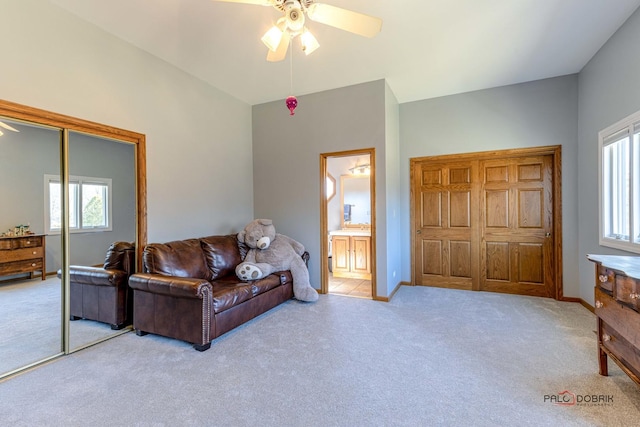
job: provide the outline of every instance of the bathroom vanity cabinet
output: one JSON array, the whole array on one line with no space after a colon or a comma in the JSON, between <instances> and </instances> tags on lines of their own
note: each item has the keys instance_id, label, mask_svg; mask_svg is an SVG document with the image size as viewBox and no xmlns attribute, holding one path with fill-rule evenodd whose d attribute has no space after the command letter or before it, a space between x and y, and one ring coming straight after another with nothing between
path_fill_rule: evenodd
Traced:
<instances>
[{"instance_id":1,"label":"bathroom vanity cabinet","mask_svg":"<svg viewBox=\"0 0 640 427\"><path fill-rule=\"evenodd\" d=\"M334 277L357 278L371 280L371 239L370 232L366 231L360 231L343 230L339 231L333 231L330 233L332 245L332 271Z\"/></svg>"}]
</instances>

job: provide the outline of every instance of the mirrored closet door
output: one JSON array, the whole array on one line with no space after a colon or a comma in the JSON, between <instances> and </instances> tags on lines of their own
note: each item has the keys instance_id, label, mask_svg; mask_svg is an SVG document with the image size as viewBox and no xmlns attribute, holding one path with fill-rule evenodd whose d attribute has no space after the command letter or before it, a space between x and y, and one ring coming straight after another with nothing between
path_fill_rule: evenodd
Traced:
<instances>
[{"instance_id":1,"label":"mirrored closet door","mask_svg":"<svg viewBox=\"0 0 640 427\"><path fill-rule=\"evenodd\" d=\"M5 101L0 101L0 221L0 297L3 301L0 316L0 379L51 359L92 345L128 331L127 324L115 325L71 315L71 292L69 271L71 265L102 268L109 248L115 241L131 245L131 271L139 269L141 249L146 242L146 175L144 135ZM95 309L104 309L103 302L96 301Z\"/></svg>"},{"instance_id":2,"label":"mirrored closet door","mask_svg":"<svg viewBox=\"0 0 640 427\"><path fill-rule=\"evenodd\" d=\"M136 244L136 201L135 146L129 143L71 131L68 140L69 208L69 266L103 267L108 248L115 242L126 242ZM108 322L109 314L100 311L116 311L116 295L99 286L92 287L70 285L71 311L69 333L69 345L71 352L119 333L120 326ZM121 304L126 305L132 302L123 300Z\"/></svg>"},{"instance_id":3,"label":"mirrored closet door","mask_svg":"<svg viewBox=\"0 0 640 427\"><path fill-rule=\"evenodd\" d=\"M8 373L60 354L63 350L62 333L62 289L60 279L45 275L49 267L60 265L62 254L60 239L49 241L44 229L45 201L43 176L48 175L61 179L61 157L62 129L29 122L17 121L9 117L0 117L0 240L0 350L0 374ZM57 200L62 199L59 187L57 193L52 195ZM60 215L53 220L60 222Z\"/></svg>"}]
</instances>

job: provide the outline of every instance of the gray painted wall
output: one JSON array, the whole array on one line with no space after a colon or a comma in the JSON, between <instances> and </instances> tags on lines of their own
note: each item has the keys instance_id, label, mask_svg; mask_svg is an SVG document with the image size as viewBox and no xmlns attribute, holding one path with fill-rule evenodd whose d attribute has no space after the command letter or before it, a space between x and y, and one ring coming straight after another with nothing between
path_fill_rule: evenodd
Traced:
<instances>
[{"instance_id":1,"label":"gray painted wall","mask_svg":"<svg viewBox=\"0 0 640 427\"><path fill-rule=\"evenodd\" d=\"M580 277L580 297L593 305L594 265L585 259L588 253L633 255L627 252L599 246L598 239L598 132L635 112L640 110L640 10L637 10L627 21L609 40L581 71L579 79L579 140L578 161L580 168L578 172L579 194L579 245L578 250Z\"/></svg>"},{"instance_id":2,"label":"gray painted wall","mask_svg":"<svg viewBox=\"0 0 640 427\"><path fill-rule=\"evenodd\" d=\"M578 79L577 74L556 78L409 103L400 105L400 162L402 221L400 232L402 236L402 279L410 281L410 242L409 159L416 157L516 148L556 145L562 145L562 162L563 256L564 296L579 297L577 262L576 256L578 244L577 213L577 121Z\"/></svg>"},{"instance_id":3,"label":"gray painted wall","mask_svg":"<svg viewBox=\"0 0 640 427\"><path fill-rule=\"evenodd\" d=\"M60 135L58 131L52 129L18 125L9 123L21 131L18 133L6 131L4 135L0 136L0 201L0 232L5 232L10 228L20 224L29 224L32 231L40 234L44 232L44 174L60 175Z\"/></svg>"},{"instance_id":4,"label":"gray painted wall","mask_svg":"<svg viewBox=\"0 0 640 427\"><path fill-rule=\"evenodd\" d=\"M301 242L311 254L310 277L313 286L320 289L320 239L326 237L320 235L320 154L374 147L376 151L376 179L378 199L376 210L379 239L381 226L386 220L386 210L384 205L385 177L385 82L381 80L308 95L300 96L295 116L289 116L283 100L253 106L254 213L257 218L271 218L278 231ZM378 250L377 258L378 269L386 263L386 251ZM378 289L378 295L386 295L385 290Z\"/></svg>"},{"instance_id":5,"label":"gray painted wall","mask_svg":"<svg viewBox=\"0 0 640 427\"><path fill-rule=\"evenodd\" d=\"M146 134L147 150L148 216L148 239L153 242L238 231L253 218L253 192L251 126L251 107L240 101L49 3L36 0L0 0L3 18L0 34L5 40L12 40L3 48L0 72L0 92L3 99Z\"/></svg>"},{"instance_id":6,"label":"gray painted wall","mask_svg":"<svg viewBox=\"0 0 640 427\"><path fill-rule=\"evenodd\" d=\"M378 282L377 286L379 290L386 285L386 295L390 295L401 281L410 281L402 277L402 246L403 242L401 224L401 219L403 215L401 202L402 190L401 186L400 129L400 110L398 101L389 86L385 83L385 158L378 161L384 161L386 174L384 182L385 186L384 199L378 199L378 203L382 203L386 210L386 221L377 228L385 232L379 234L377 245L380 251L384 250L386 254L386 262L383 266L379 266L378 277L384 277L386 282Z\"/></svg>"}]
</instances>

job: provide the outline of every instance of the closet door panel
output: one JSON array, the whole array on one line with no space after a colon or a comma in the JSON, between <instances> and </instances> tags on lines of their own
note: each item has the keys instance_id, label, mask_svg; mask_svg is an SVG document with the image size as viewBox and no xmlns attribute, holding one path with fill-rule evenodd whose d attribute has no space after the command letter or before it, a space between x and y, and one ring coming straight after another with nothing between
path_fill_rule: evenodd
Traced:
<instances>
[{"instance_id":1,"label":"closet door panel","mask_svg":"<svg viewBox=\"0 0 640 427\"><path fill-rule=\"evenodd\" d=\"M475 169L470 161L451 164L429 164L419 165L420 169L414 176L418 177L414 183L418 190L415 194L416 205L419 209L418 216L420 220L416 227L414 250L419 253L419 261L415 266L416 284L434 286L468 289L476 288L478 249L477 235L473 230L473 225L477 218L477 196L473 190L473 184Z\"/></svg>"},{"instance_id":2,"label":"closet door panel","mask_svg":"<svg viewBox=\"0 0 640 427\"><path fill-rule=\"evenodd\" d=\"M555 292L553 273L554 268L552 230L553 219L552 176L552 155L542 155L490 160L483 160L480 165L484 179L482 183L483 214L486 219L483 223L482 238L486 242L482 249L481 264L485 268L480 283L481 290L537 296L553 296ZM509 265L508 274L504 267Z\"/></svg>"}]
</instances>

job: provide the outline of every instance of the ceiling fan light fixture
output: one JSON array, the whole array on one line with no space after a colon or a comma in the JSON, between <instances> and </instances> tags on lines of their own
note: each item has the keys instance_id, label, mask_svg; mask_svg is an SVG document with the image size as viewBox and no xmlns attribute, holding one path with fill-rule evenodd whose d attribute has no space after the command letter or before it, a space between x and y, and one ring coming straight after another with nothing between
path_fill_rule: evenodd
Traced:
<instances>
[{"instance_id":1,"label":"ceiling fan light fixture","mask_svg":"<svg viewBox=\"0 0 640 427\"><path fill-rule=\"evenodd\" d=\"M0 122L0 127L1 127L8 130L15 132L19 132L20 131L11 126L1 121Z\"/></svg>"},{"instance_id":2,"label":"ceiling fan light fixture","mask_svg":"<svg viewBox=\"0 0 640 427\"><path fill-rule=\"evenodd\" d=\"M306 18L316 22L366 37L373 37L382 30L382 19L324 3L316 3L316 0L212 0L216 1L262 5L270 5L284 14L271 29L264 34L261 40L268 47L267 62L277 62L284 59L291 39L301 35L302 50L308 55L315 51L320 46L317 40L305 27Z\"/></svg>"},{"instance_id":3,"label":"ceiling fan light fixture","mask_svg":"<svg viewBox=\"0 0 640 427\"><path fill-rule=\"evenodd\" d=\"M275 25L265 33L261 39L264 44L272 51L275 52L277 49L281 41L284 32Z\"/></svg>"},{"instance_id":4,"label":"ceiling fan light fixture","mask_svg":"<svg viewBox=\"0 0 640 427\"><path fill-rule=\"evenodd\" d=\"M304 26L305 20L303 11L301 6L298 1L292 1L290 0L285 2L284 6L286 19L287 23L287 27L293 32L299 32Z\"/></svg>"},{"instance_id":5,"label":"ceiling fan light fixture","mask_svg":"<svg viewBox=\"0 0 640 427\"><path fill-rule=\"evenodd\" d=\"M306 55L308 55L314 52L320 46L317 40L310 31L305 28L300 37L302 45L302 49Z\"/></svg>"}]
</instances>

